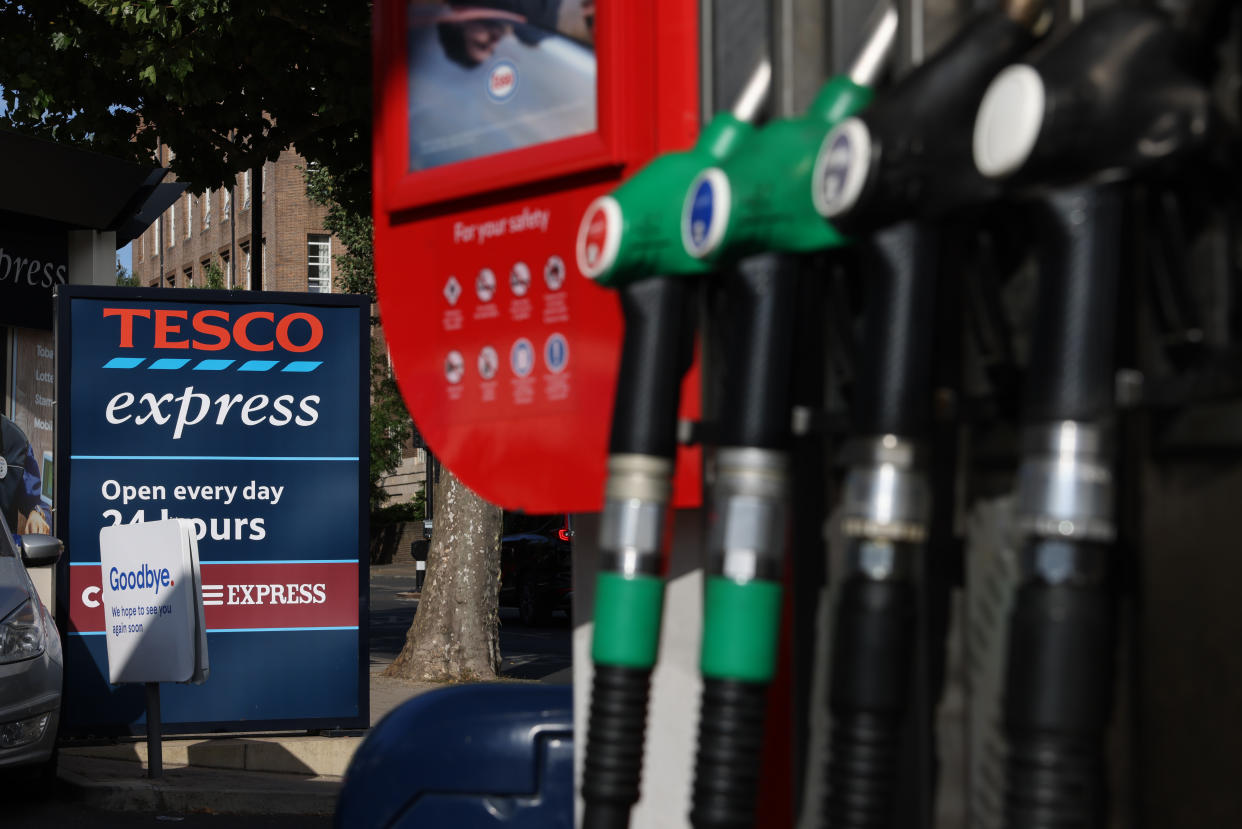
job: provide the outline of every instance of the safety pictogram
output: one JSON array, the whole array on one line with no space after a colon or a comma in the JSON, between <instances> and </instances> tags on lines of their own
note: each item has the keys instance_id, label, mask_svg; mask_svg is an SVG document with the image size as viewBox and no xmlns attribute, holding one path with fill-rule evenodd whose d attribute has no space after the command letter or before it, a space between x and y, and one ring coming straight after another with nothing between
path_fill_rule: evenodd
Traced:
<instances>
[{"instance_id":1,"label":"safety pictogram","mask_svg":"<svg viewBox=\"0 0 1242 829\"><path fill-rule=\"evenodd\" d=\"M534 365L534 351L531 342L525 338L520 338L511 346L510 357L511 369L516 376L524 377L530 374Z\"/></svg>"},{"instance_id":2,"label":"safety pictogram","mask_svg":"<svg viewBox=\"0 0 1242 829\"><path fill-rule=\"evenodd\" d=\"M446 282L443 289L443 295L450 306L455 306L462 293L462 286L455 276L450 276Z\"/></svg>"},{"instance_id":3,"label":"safety pictogram","mask_svg":"<svg viewBox=\"0 0 1242 829\"><path fill-rule=\"evenodd\" d=\"M450 384L455 384L460 383L464 375L465 366L464 359L461 353L456 350L452 350L448 354L445 360L445 374L446 378Z\"/></svg>"},{"instance_id":4,"label":"safety pictogram","mask_svg":"<svg viewBox=\"0 0 1242 829\"><path fill-rule=\"evenodd\" d=\"M549 291L557 291L561 289L565 279L565 266L563 261L559 256L553 255L548 258L545 265L544 272L544 280Z\"/></svg>"},{"instance_id":5,"label":"safety pictogram","mask_svg":"<svg viewBox=\"0 0 1242 829\"><path fill-rule=\"evenodd\" d=\"M554 333L547 338L544 347L544 359L548 369L554 373L560 373L566 368L569 358L569 347L566 337L559 333Z\"/></svg>"},{"instance_id":6,"label":"safety pictogram","mask_svg":"<svg viewBox=\"0 0 1242 829\"><path fill-rule=\"evenodd\" d=\"M477 365L479 373L483 380L490 380L494 378L498 369L499 359L498 354L495 348L489 345L483 347L480 351L478 356Z\"/></svg>"},{"instance_id":7,"label":"safety pictogram","mask_svg":"<svg viewBox=\"0 0 1242 829\"><path fill-rule=\"evenodd\" d=\"M531 283L531 273L529 267L522 261L515 263L511 270L509 280L511 290L515 296L521 297L526 295Z\"/></svg>"},{"instance_id":8,"label":"safety pictogram","mask_svg":"<svg viewBox=\"0 0 1242 829\"><path fill-rule=\"evenodd\" d=\"M491 301L495 294L497 285L495 275L491 269L484 268L478 274L475 281L475 289L478 300L485 303Z\"/></svg>"}]
</instances>

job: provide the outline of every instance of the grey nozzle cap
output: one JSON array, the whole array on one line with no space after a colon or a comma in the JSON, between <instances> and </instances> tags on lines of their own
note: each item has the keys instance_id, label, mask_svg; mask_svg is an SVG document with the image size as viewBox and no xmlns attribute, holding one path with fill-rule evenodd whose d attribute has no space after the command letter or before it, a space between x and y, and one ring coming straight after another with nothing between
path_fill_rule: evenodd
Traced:
<instances>
[{"instance_id":1,"label":"grey nozzle cap","mask_svg":"<svg viewBox=\"0 0 1242 829\"><path fill-rule=\"evenodd\" d=\"M1001 71L988 87L978 110L974 127L973 153L976 166L980 173L989 178L1002 178L1017 172L1028 160L1037 142L1045 117L1046 96L1044 84L1038 72L1028 64L1014 64Z\"/></svg>"}]
</instances>

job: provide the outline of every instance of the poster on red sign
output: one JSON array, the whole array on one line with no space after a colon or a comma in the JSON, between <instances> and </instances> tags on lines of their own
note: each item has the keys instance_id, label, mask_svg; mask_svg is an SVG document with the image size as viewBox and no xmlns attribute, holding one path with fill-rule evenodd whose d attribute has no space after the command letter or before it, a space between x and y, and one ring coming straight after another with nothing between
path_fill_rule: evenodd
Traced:
<instances>
[{"instance_id":1,"label":"poster on red sign","mask_svg":"<svg viewBox=\"0 0 1242 829\"><path fill-rule=\"evenodd\" d=\"M464 5L422 1L409 5L407 54L409 141L408 170L417 171L595 131L596 127L596 66L593 19L586 3L539 0L478 0Z\"/></svg>"},{"instance_id":2,"label":"poster on red sign","mask_svg":"<svg viewBox=\"0 0 1242 829\"><path fill-rule=\"evenodd\" d=\"M101 568L100 529L179 518L193 533L199 553L204 621L211 654L211 681L204 686L174 685L161 692L162 719L168 730L363 727L368 721L365 617L360 613L366 590L369 301L357 296L69 287L57 290L58 413L57 525L67 548L58 576L57 620L66 634L64 734L141 732L144 710L142 688L109 688L106 642L114 621L105 615L106 597L119 588Z\"/></svg>"}]
</instances>

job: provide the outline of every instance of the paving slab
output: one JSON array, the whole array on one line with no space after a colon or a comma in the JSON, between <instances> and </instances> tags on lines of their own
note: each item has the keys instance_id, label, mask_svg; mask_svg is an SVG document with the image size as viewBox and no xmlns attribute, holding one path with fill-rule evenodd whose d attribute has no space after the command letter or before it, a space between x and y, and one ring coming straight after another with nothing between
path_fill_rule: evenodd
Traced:
<instances>
[{"instance_id":1,"label":"paving slab","mask_svg":"<svg viewBox=\"0 0 1242 829\"><path fill-rule=\"evenodd\" d=\"M165 765L163 777L155 779L146 777L146 765L129 761L70 755L61 757L59 773L60 779L72 787L76 798L98 809L111 811L174 812L261 815L332 815L343 782L340 777L331 776L283 774L238 770L224 770L182 765Z\"/></svg>"}]
</instances>

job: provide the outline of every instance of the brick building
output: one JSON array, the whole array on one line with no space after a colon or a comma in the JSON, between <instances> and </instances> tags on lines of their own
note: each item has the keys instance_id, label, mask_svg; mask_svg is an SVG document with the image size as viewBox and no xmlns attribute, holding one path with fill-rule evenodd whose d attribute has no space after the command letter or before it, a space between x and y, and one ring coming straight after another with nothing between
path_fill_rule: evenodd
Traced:
<instances>
[{"instance_id":1,"label":"brick building","mask_svg":"<svg viewBox=\"0 0 1242 829\"><path fill-rule=\"evenodd\" d=\"M187 192L132 244L132 272L142 285L170 287L203 287L209 262L219 267L225 278L225 287L247 288L254 255L263 255L263 290L333 292L333 258L341 252L340 242L322 227L326 209L307 199L303 170L307 162L293 150L285 150L276 161L264 164L262 187L257 187L250 172L237 175L233 188L220 188L195 196ZM251 211L261 191L264 242L257 253L251 243ZM162 164L171 160L171 151L161 147Z\"/></svg>"},{"instance_id":2,"label":"brick building","mask_svg":"<svg viewBox=\"0 0 1242 829\"><path fill-rule=\"evenodd\" d=\"M256 187L250 172L237 175L233 188L218 188L198 196L185 193L132 244L132 272L141 285L155 287L205 287L207 264L217 265L224 277L224 288L248 289L254 253L251 243L251 211L260 197L263 211L263 243L260 249L264 290L292 292L334 292L334 258L344 252L340 241L323 228L326 209L307 198L304 174L307 162L293 150L285 150L276 161L264 164L262 187ZM407 443L400 468L382 481L396 503L413 497L425 482L425 452ZM170 149L161 146L161 163L166 166L173 158Z\"/></svg>"}]
</instances>

